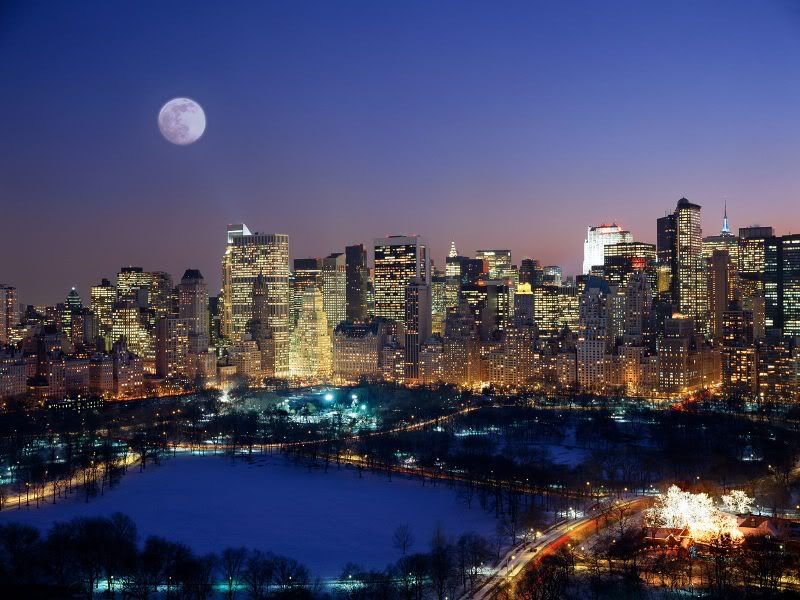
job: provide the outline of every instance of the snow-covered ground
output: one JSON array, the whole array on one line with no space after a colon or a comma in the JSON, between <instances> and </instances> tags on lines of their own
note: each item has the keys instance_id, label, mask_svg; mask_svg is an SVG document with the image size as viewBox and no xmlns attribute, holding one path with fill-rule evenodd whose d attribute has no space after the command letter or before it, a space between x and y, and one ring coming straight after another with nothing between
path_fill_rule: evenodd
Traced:
<instances>
[{"instance_id":1,"label":"snow-covered ground","mask_svg":"<svg viewBox=\"0 0 800 600\"><path fill-rule=\"evenodd\" d=\"M39 508L0 510L0 524L16 521L46 529L55 521L68 520L76 516L107 515L117 511L127 514L137 523L141 540L151 534L186 543L199 553L220 551L228 546L246 546L289 556L307 565L315 576L330 577L338 575L349 560L367 567L382 568L400 557L392 544L392 533L399 524L410 523L416 540L412 551L427 551L432 531L439 525L451 536L473 530L489 537L496 531L493 516L474 506L470 511L457 499L456 492L441 485L423 487L420 481L394 477L390 483L385 476L364 473L362 480L354 470L331 467L327 473L294 465L281 456L257 458L252 465L239 458L235 463L225 457L180 455L157 467L148 467L142 474L134 466L115 489L86 503L75 494L71 499Z\"/></svg>"}]
</instances>

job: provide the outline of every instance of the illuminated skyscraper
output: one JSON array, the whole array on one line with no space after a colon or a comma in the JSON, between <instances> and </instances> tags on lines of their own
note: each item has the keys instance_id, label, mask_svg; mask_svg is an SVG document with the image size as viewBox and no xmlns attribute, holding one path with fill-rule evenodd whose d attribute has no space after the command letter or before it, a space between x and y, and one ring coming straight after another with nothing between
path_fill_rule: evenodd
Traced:
<instances>
[{"instance_id":1,"label":"illuminated skyscraper","mask_svg":"<svg viewBox=\"0 0 800 600\"><path fill-rule=\"evenodd\" d=\"M8 344L10 340L11 329L19 323L19 307L16 288L4 284L0 284L0 344Z\"/></svg>"},{"instance_id":2,"label":"illuminated skyscraper","mask_svg":"<svg viewBox=\"0 0 800 600\"><path fill-rule=\"evenodd\" d=\"M674 279L677 272L677 254L676 249L677 219L675 213L663 216L657 220L657 283L656 292L659 300L677 305L677 290L674 286Z\"/></svg>"},{"instance_id":3,"label":"illuminated skyscraper","mask_svg":"<svg viewBox=\"0 0 800 600\"><path fill-rule=\"evenodd\" d=\"M81 311L83 307L82 301L75 287L72 287L67 296L64 303L64 312L62 316L62 328L65 334L68 338L72 337L71 325L72 315Z\"/></svg>"},{"instance_id":4,"label":"illuminated skyscraper","mask_svg":"<svg viewBox=\"0 0 800 600\"><path fill-rule=\"evenodd\" d=\"M178 318L186 320L188 324L189 347L191 353L198 354L207 350L210 342L209 329L210 324L209 313L208 289L203 277L198 269L187 269L184 274L178 287Z\"/></svg>"},{"instance_id":5,"label":"illuminated skyscraper","mask_svg":"<svg viewBox=\"0 0 800 600\"><path fill-rule=\"evenodd\" d=\"M306 286L302 293L303 300L297 324L291 335L290 358L290 376L305 379L327 379L331 378L332 362L332 345L326 316L323 307L322 294L319 288L314 284Z\"/></svg>"},{"instance_id":6,"label":"illuminated skyscraper","mask_svg":"<svg viewBox=\"0 0 800 600\"><path fill-rule=\"evenodd\" d=\"M702 253L702 232L700 218L700 206L690 202L685 198L680 198L675 211L676 234L675 238L676 270L673 274L673 293L676 298L679 312L693 319L696 330L700 333L707 333L707 285L705 263Z\"/></svg>"},{"instance_id":7,"label":"illuminated skyscraper","mask_svg":"<svg viewBox=\"0 0 800 600\"><path fill-rule=\"evenodd\" d=\"M610 225L605 224L598 226L589 226L587 229L587 235L584 245L583 273L588 274L593 266L603 265L604 255L604 246L611 244L615 244L623 242L633 242L633 238L630 232L624 230L615 223Z\"/></svg>"},{"instance_id":8,"label":"illuminated skyscraper","mask_svg":"<svg viewBox=\"0 0 800 600\"><path fill-rule=\"evenodd\" d=\"M282 377L288 373L289 343L289 236L284 234L271 234L251 233L244 224L228 226L228 240L222 263L223 335L233 340L238 339L246 332L247 325L253 315L253 285L259 275L263 275L268 292L268 307L267 324L275 343L275 376Z\"/></svg>"},{"instance_id":9,"label":"illuminated skyscraper","mask_svg":"<svg viewBox=\"0 0 800 600\"><path fill-rule=\"evenodd\" d=\"M643 272L649 280L651 289L654 289L657 283L656 274L656 247L652 244L637 242L624 242L615 244L609 244L604 247L603 274L610 286L615 286L620 289L624 289L630 276L637 272Z\"/></svg>"},{"instance_id":10,"label":"illuminated skyscraper","mask_svg":"<svg viewBox=\"0 0 800 600\"><path fill-rule=\"evenodd\" d=\"M367 321L367 299L369 283L369 272L367 264L367 254L362 244L345 247L346 281L346 320L352 323L362 323Z\"/></svg>"},{"instance_id":11,"label":"illuminated skyscraper","mask_svg":"<svg viewBox=\"0 0 800 600\"><path fill-rule=\"evenodd\" d=\"M727 250L734 267L738 267L738 240L736 236L731 233L727 215L727 207L725 207L722 227L719 235L710 236L703 238L703 253L705 258L711 258L714 250Z\"/></svg>"},{"instance_id":12,"label":"illuminated skyscraper","mask_svg":"<svg viewBox=\"0 0 800 600\"><path fill-rule=\"evenodd\" d=\"M148 298L140 299L139 294L140 290L144 290L148 292L152 282L152 277L150 273L144 272L141 267L122 267L120 271L117 275L117 297L121 300L134 300L144 307Z\"/></svg>"},{"instance_id":13,"label":"illuminated skyscraper","mask_svg":"<svg viewBox=\"0 0 800 600\"><path fill-rule=\"evenodd\" d=\"M742 298L746 302L751 298L756 297L763 293L764 263L765 240L773 236L774 232L772 227L751 226L739 228L738 259L738 269Z\"/></svg>"},{"instance_id":14,"label":"illuminated skyscraper","mask_svg":"<svg viewBox=\"0 0 800 600\"><path fill-rule=\"evenodd\" d=\"M580 300L580 311L576 349L577 371L578 383L582 389L600 391L609 383L607 371L606 351L608 346L607 313L608 284L602 278L590 277Z\"/></svg>"},{"instance_id":15,"label":"illuminated skyscraper","mask_svg":"<svg viewBox=\"0 0 800 600\"><path fill-rule=\"evenodd\" d=\"M404 323L405 339L405 377L415 381L419 376L419 353L421 346L431 335L431 290L430 285L419 280L414 280L408 284L405 294L405 319Z\"/></svg>"},{"instance_id":16,"label":"illuminated skyscraper","mask_svg":"<svg viewBox=\"0 0 800 600\"><path fill-rule=\"evenodd\" d=\"M296 325L304 298L304 291L309 285L313 285L322 290L322 281L321 277L322 269L322 261L318 258L300 258L293 261L293 269L290 280L290 329Z\"/></svg>"},{"instance_id":17,"label":"illuminated skyscraper","mask_svg":"<svg viewBox=\"0 0 800 600\"><path fill-rule=\"evenodd\" d=\"M326 314L329 328L333 329L340 323L346 320L346 257L344 253L333 253L323 259L321 276L322 288L323 308Z\"/></svg>"},{"instance_id":18,"label":"illuminated skyscraper","mask_svg":"<svg viewBox=\"0 0 800 600\"><path fill-rule=\"evenodd\" d=\"M766 325L767 331L777 337L781 335L787 338L800 338L800 234L766 237L764 244L764 292L766 303Z\"/></svg>"},{"instance_id":19,"label":"illuminated skyscraper","mask_svg":"<svg viewBox=\"0 0 800 600\"><path fill-rule=\"evenodd\" d=\"M727 250L713 250L711 257L707 259L709 328L711 337L716 341L721 341L723 334L723 318L729 306L730 302L734 300L735 294L735 280L736 276L735 267Z\"/></svg>"},{"instance_id":20,"label":"illuminated skyscraper","mask_svg":"<svg viewBox=\"0 0 800 600\"><path fill-rule=\"evenodd\" d=\"M422 285L430 282L429 261L426 244L417 236L392 236L388 238L376 239L374 243L374 294L375 316L385 318L390 321L401 322L405 321L405 299L407 286L413 280L418 280Z\"/></svg>"},{"instance_id":21,"label":"illuminated skyscraper","mask_svg":"<svg viewBox=\"0 0 800 600\"><path fill-rule=\"evenodd\" d=\"M511 276L511 270L512 262L510 250L500 250L485 249L476 251L476 259L487 261L488 275L490 279L504 279Z\"/></svg>"},{"instance_id":22,"label":"illuminated skyscraper","mask_svg":"<svg viewBox=\"0 0 800 600\"><path fill-rule=\"evenodd\" d=\"M112 318L113 308L117 298L117 292L115 286L112 285L108 279L103 278L99 284L91 287L90 293L91 309L96 318L100 337L104 340L105 351L110 351L114 340L112 336L112 328L113 320Z\"/></svg>"}]
</instances>

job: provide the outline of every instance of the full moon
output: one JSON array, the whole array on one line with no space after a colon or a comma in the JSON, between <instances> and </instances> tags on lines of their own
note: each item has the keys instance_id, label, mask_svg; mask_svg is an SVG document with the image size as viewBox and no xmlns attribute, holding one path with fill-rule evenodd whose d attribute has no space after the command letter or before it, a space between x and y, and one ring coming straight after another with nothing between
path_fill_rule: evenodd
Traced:
<instances>
[{"instance_id":1,"label":"full moon","mask_svg":"<svg viewBox=\"0 0 800 600\"><path fill-rule=\"evenodd\" d=\"M166 103L160 110L158 117L158 123L161 133L169 142L179 145L187 145L196 141L203 135L206 125L206 120L204 112L200 105L192 99L186 98L174 98Z\"/></svg>"}]
</instances>

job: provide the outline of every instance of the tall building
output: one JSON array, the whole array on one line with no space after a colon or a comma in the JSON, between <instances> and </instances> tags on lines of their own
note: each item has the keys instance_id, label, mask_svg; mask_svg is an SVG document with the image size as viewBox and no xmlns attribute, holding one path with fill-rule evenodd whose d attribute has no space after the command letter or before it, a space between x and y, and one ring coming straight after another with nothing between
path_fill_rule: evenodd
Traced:
<instances>
[{"instance_id":1,"label":"tall building","mask_svg":"<svg viewBox=\"0 0 800 600\"><path fill-rule=\"evenodd\" d=\"M178 296L177 317L188 322L189 349L191 353L198 354L206 351L209 347L210 339L209 299L207 286L201 273L198 269L187 269L184 274L178 287Z\"/></svg>"},{"instance_id":2,"label":"tall building","mask_svg":"<svg viewBox=\"0 0 800 600\"><path fill-rule=\"evenodd\" d=\"M392 236L388 237L374 240L374 315L395 322L403 322L405 318L406 290L409 283L414 279L425 285L430 282L430 268L427 247L419 236Z\"/></svg>"},{"instance_id":3,"label":"tall building","mask_svg":"<svg viewBox=\"0 0 800 600\"><path fill-rule=\"evenodd\" d=\"M711 337L716 341L721 341L723 334L723 317L728 308L730 302L734 300L735 279L736 275L735 267L727 250L717 250L713 251L711 257L707 258L708 288L708 299L709 329Z\"/></svg>"},{"instance_id":4,"label":"tall building","mask_svg":"<svg viewBox=\"0 0 800 600\"><path fill-rule=\"evenodd\" d=\"M650 282L651 290L657 285L656 264L656 245L639 242L622 242L615 244L609 244L604 247L603 268L603 274L610 286L615 286L623 290L630 276L634 273L640 272L644 273Z\"/></svg>"},{"instance_id":5,"label":"tall building","mask_svg":"<svg viewBox=\"0 0 800 600\"><path fill-rule=\"evenodd\" d=\"M156 374L160 377L188 376L190 349L190 331L195 325L194 321L187 318L165 317L158 319L156 330Z\"/></svg>"},{"instance_id":6,"label":"tall building","mask_svg":"<svg viewBox=\"0 0 800 600\"><path fill-rule=\"evenodd\" d=\"M263 275L268 292L268 308L267 323L275 344L275 375L280 378L288 373L289 361L289 236L284 234L271 234L251 233L244 223L228 226L228 240L222 263L222 274L223 288L222 293L223 311L222 326L224 335L231 340L239 339L246 331L248 323L253 316L253 286L258 276Z\"/></svg>"},{"instance_id":7,"label":"tall building","mask_svg":"<svg viewBox=\"0 0 800 600\"><path fill-rule=\"evenodd\" d=\"M650 346L654 342L652 334L652 294L650 281L643 271L639 271L632 274L628 279L625 289L623 343L632 346Z\"/></svg>"},{"instance_id":8,"label":"tall building","mask_svg":"<svg viewBox=\"0 0 800 600\"><path fill-rule=\"evenodd\" d=\"M322 291L322 282L321 278L322 268L322 261L318 258L300 258L293 261L293 269L290 278L290 329L296 325L304 298L304 291L310 285L316 286Z\"/></svg>"},{"instance_id":9,"label":"tall building","mask_svg":"<svg viewBox=\"0 0 800 600\"><path fill-rule=\"evenodd\" d=\"M155 362L155 318L153 312L148 309L141 308L135 300L128 299L118 301L114 306L112 313L112 339L115 344L122 338L125 343L126 349L137 356L152 370Z\"/></svg>"},{"instance_id":10,"label":"tall building","mask_svg":"<svg viewBox=\"0 0 800 600\"><path fill-rule=\"evenodd\" d=\"M297 324L291 335L290 356L290 376L305 379L329 379L332 371L332 345L326 316L323 309L322 294L317 285L309 284L302 292L302 303Z\"/></svg>"},{"instance_id":11,"label":"tall building","mask_svg":"<svg viewBox=\"0 0 800 600\"><path fill-rule=\"evenodd\" d=\"M142 306L146 305L148 301L147 297L152 281L151 273L146 272L140 267L128 266L130 267L122 267L117 276L117 297L121 300L133 300L137 302ZM139 297L142 291L145 293L144 297Z\"/></svg>"},{"instance_id":12,"label":"tall building","mask_svg":"<svg viewBox=\"0 0 800 600\"><path fill-rule=\"evenodd\" d=\"M623 242L633 242L633 238L630 232L624 230L614 222L612 225L605 224L597 226L589 226L587 229L587 235L584 245L583 274L588 274L594 266L603 265L604 255L604 247L610 244L615 244Z\"/></svg>"},{"instance_id":13,"label":"tall building","mask_svg":"<svg viewBox=\"0 0 800 600\"><path fill-rule=\"evenodd\" d=\"M346 281L346 320L352 323L362 323L367 321L367 300L369 281L369 272L367 264L367 254L362 244L358 244L345 247Z\"/></svg>"},{"instance_id":14,"label":"tall building","mask_svg":"<svg viewBox=\"0 0 800 600\"><path fill-rule=\"evenodd\" d=\"M322 270L321 275L323 306L328 322L329 328L333 329L340 323L346 320L346 286L346 257L344 253L333 253L322 260Z\"/></svg>"},{"instance_id":15,"label":"tall building","mask_svg":"<svg viewBox=\"0 0 800 600\"><path fill-rule=\"evenodd\" d=\"M767 332L777 336L792 338L800 337L800 233L766 238L764 244L764 287L766 323Z\"/></svg>"},{"instance_id":16,"label":"tall building","mask_svg":"<svg viewBox=\"0 0 800 600\"><path fill-rule=\"evenodd\" d=\"M504 279L511 276L512 264L511 251L506 249L501 250L493 249L476 250L476 259L487 261L488 275L490 279Z\"/></svg>"},{"instance_id":17,"label":"tall building","mask_svg":"<svg viewBox=\"0 0 800 600\"><path fill-rule=\"evenodd\" d=\"M19 307L16 288L4 284L0 284L0 344L9 344L11 337L11 329L19 323Z\"/></svg>"},{"instance_id":18,"label":"tall building","mask_svg":"<svg viewBox=\"0 0 800 600\"><path fill-rule=\"evenodd\" d=\"M538 260L526 258L520 262L519 273L519 284L527 284L533 287L542 285L543 275L543 271Z\"/></svg>"},{"instance_id":19,"label":"tall building","mask_svg":"<svg viewBox=\"0 0 800 600\"><path fill-rule=\"evenodd\" d=\"M431 335L431 317L432 313L431 300L431 288L429 284L419 280L414 280L408 284L405 294L405 319L404 323L405 339L405 375L407 379L414 380L419 379L419 352L422 345Z\"/></svg>"},{"instance_id":20,"label":"tall building","mask_svg":"<svg viewBox=\"0 0 800 600\"><path fill-rule=\"evenodd\" d=\"M61 317L62 328L68 339L72 337L71 323L72 319L72 315L81 311L83 307L82 300L75 287L73 286L65 299L63 313Z\"/></svg>"},{"instance_id":21,"label":"tall building","mask_svg":"<svg viewBox=\"0 0 800 600\"><path fill-rule=\"evenodd\" d=\"M585 390L601 391L609 382L607 370L606 352L608 345L607 312L608 284L602 279L590 277L580 301L580 313L576 349L577 371L578 385Z\"/></svg>"},{"instance_id":22,"label":"tall building","mask_svg":"<svg viewBox=\"0 0 800 600\"><path fill-rule=\"evenodd\" d=\"M115 286L111 284L108 279L103 278L99 284L91 287L90 294L90 307L96 318L100 337L103 338L105 351L110 351L114 340L112 336L113 314L113 308L117 298L117 291Z\"/></svg>"},{"instance_id":23,"label":"tall building","mask_svg":"<svg viewBox=\"0 0 800 600\"><path fill-rule=\"evenodd\" d=\"M466 284L461 286L461 297L468 305L473 312L478 329L482 339L486 340L497 330L504 331L510 322L511 310L509 303L509 288L503 281L495 280L481 280L474 283Z\"/></svg>"},{"instance_id":24,"label":"tall building","mask_svg":"<svg viewBox=\"0 0 800 600\"><path fill-rule=\"evenodd\" d=\"M685 198L680 198L675 211L676 233L675 240L676 270L673 274L673 292L679 312L693 319L697 333L707 333L707 285L704 259L702 253L702 232L700 218L700 206L690 202Z\"/></svg>"},{"instance_id":25,"label":"tall building","mask_svg":"<svg viewBox=\"0 0 800 600\"><path fill-rule=\"evenodd\" d=\"M657 285L656 292L659 300L678 306L677 290L673 285L677 271L677 219L674 213L657 219Z\"/></svg>"},{"instance_id":26,"label":"tall building","mask_svg":"<svg viewBox=\"0 0 800 600\"><path fill-rule=\"evenodd\" d=\"M728 252L734 267L738 266L738 238L732 233L728 222L727 207L725 206L722 226L719 235L710 236L703 238L703 253L705 258L711 258L714 250L725 250Z\"/></svg>"},{"instance_id":27,"label":"tall building","mask_svg":"<svg viewBox=\"0 0 800 600\"><path fill-rule=\"evenodd\" d=\"M744 300L757 296L763 292L765 239L775 236L773 227L752 226L739 228L738 257L738 271L742 296Z\"/></svg>"}]
</instances>

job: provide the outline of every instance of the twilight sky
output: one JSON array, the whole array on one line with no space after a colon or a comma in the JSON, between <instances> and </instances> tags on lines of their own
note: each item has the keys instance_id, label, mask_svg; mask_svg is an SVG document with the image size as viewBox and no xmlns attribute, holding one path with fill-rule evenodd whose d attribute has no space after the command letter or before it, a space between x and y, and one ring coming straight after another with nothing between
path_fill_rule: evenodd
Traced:
<instances>
[{"instance_id":1,"label":"twilight sky","mask_svg":"<svg viewBox=\"0 0 800 600\"><path fill-rule=\"evenodd\" d=\"M253 230L290 233L292 257L323 255L391 233L419 233L430 239L436 264L441 264L451 238L465 255L481 247L511 247L516 262L526 255L579 272L585 226L615 219L641 240L654 241L656 220L683 195L703 206L705 234L719 230L725 198L733 228L756 223L775 226L779 234L800 230L800 7L789 1L430 2L355 0L259 2L138 1L5 2L0 12L0 281L18 286L23 303L60 302L73 284L88 302L88 286L130 264L181 275L186 267L200 268L214 290L219 287L226 223L243 221ZM208 128L200 142L182 148L161 138L156 120L160 106L175 95L195 98L207 112Z\"/></svg>"}]
</instances>

